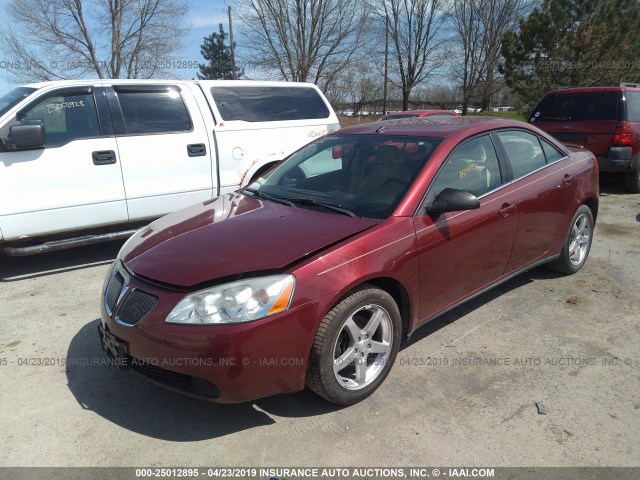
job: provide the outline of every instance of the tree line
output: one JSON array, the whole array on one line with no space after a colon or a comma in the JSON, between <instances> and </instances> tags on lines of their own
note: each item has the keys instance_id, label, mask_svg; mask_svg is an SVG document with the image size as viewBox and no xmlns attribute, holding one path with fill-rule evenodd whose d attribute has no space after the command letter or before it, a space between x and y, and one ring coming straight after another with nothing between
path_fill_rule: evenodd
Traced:
<instances>
[{"instance_id":1,"label":"tree line","mask_svg":"<svg viewBox=\"0 0 640 480\"><path fill-rule=\"evenodd\" d=\"M223 78L255 77L314 82L320 86L335 104L348 104L354 112L387 96L405 109L424 101L444 103L449 97L459 102L464 113L472 106L486 110L499 99L530 106L547 90L569 85L584 86L640 81L640 38L635 32L640 20L640 2L634 0L239 0L232 4L238 23L236 53L239 66L231 66L229 38L222 25L204 40L200 50L205 62L199 65L198 78ZM5 57L17 60L21 68L8 71L16 82L97 76L101 78L160 78L172 75L171 64L163 60L180 49L188 32L186 0L12 0L7 7L10 27L2 32L0 40ZM81 59L71 67L63 60L71 57Z\"/></svg>"}]
</instances>

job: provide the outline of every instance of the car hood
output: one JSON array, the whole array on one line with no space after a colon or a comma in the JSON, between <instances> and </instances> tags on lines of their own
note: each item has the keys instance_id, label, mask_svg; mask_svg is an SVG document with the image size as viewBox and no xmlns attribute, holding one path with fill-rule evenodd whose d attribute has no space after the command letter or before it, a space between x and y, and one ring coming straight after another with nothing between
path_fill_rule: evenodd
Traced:
<instances>
[{"instance_id":1,"label":"car hood","mask_svg":"<svg viewBox=\"0 0 640 480\"><path fill-rule=\"evenodd\" d=\"M378 224L376 220L356 218L292 207L249 197L238 193L230 193L160 218L139 232L127 242L119 255L127 269L135 274L155 281L182 287L189 287L224 277L250 272L280 269L306 256Z\"/></svg>"}]
</instances>

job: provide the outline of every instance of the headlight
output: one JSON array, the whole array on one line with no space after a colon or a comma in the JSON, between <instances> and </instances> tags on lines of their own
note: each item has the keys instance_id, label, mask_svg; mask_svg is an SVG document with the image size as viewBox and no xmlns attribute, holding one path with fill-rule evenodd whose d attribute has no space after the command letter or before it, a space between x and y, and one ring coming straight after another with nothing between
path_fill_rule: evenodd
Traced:
<instances>
[{"instance_id":1,"label":"headlight","mask_svg":"<svg viewBox=\"0 0 640 480\"><path fill-rule=\"evenodd\" d=\"M247 322L258 319L284 311L288 308L294 291L295 279L294 275L276 275L247 279L225 284L200 291L189 295L179 302L165 320L169 323L194 324L213 324Z\"/></svg>"}]
</instances>

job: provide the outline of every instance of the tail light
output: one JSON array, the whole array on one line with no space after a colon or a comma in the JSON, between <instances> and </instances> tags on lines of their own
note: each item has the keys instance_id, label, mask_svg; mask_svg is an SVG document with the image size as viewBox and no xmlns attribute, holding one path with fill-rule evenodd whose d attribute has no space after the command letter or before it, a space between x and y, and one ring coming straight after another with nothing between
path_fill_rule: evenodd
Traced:
<instances>
[{"instance_id":1,"label":"tail light","mask_svg":"<svg viewBox=\"0 0 640 480\"><path fill-rule=\"evenodd\" d=\"M630 127L626 125L622 125L618 124L614 136L614 144L617 146L632 146L632 132Z\"/></svg>"}]
</instances>

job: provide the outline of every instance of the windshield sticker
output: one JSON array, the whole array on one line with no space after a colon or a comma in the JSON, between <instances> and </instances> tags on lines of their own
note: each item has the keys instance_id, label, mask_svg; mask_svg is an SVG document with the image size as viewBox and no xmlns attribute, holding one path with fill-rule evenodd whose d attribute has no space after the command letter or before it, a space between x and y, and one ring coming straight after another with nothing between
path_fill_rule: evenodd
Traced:
<instances>
[{"instance_id":1,"label":"windshield sticker","mask_svg":"<svg viewBox=\"0 0 640 480\"><path fill-rule=\"evenodd\" d=\"M56 111L68 108L83 108L87 105L82 101L74 101L59 103L52 103L46 105L47 109L47 113L52 113Z\"/></svg>"}]
</instances>

